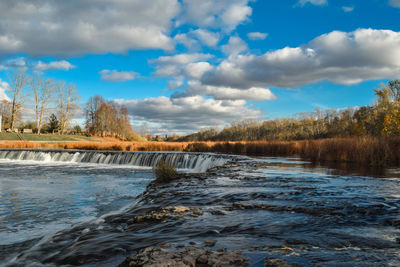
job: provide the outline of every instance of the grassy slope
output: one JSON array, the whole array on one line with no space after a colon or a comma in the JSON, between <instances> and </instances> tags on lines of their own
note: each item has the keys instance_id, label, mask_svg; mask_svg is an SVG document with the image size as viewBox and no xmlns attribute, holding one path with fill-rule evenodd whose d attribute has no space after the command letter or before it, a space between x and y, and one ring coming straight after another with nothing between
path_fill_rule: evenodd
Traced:
<instances>
[{"instance_id":1,"label":"grassy slope","mask_svg":"<svg viewBox=\"0 0 400 267\"><path fill-rule=\"evenodd\" d=\"M44 142L52 142L57 141L55 142L74 141L102 141L102 139L98 138L82 136L78 135L62 135L44 134L40 135L34 134L21 134L25 140L29 141ZM20 140L16 134L15 133L11 133L1 132L0 135L0 141L18 141Z\"/></svg>"}]
</instances>

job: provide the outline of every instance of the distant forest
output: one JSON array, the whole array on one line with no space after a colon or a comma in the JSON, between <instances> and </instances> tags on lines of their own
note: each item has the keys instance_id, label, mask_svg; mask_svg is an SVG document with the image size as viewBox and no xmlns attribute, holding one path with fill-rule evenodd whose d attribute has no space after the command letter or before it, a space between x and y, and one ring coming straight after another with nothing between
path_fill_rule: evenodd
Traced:
<instances>
[{"instance_id":1,"label":"distant forest","mask_svg":"<svg viewBox=\"0 0 400 267\"><path fill-rule=\"evenodd\" d=\"M178 138L177 141L245 141L268 140L278 140L282 141L291 140L306 140L339 137L368 136L396 136L400 135L400 80L393 80L377 89L374 89L377 99L374 105L359 107L353 107L340 110L331 109L323 110L318 109L313 112L305 113L301 114L294 118L288 118L271 120L262 122L249 120L231 123L231 125L219 131L215 128L209 128L190 135Z\"/></svg>"}]
</instances>

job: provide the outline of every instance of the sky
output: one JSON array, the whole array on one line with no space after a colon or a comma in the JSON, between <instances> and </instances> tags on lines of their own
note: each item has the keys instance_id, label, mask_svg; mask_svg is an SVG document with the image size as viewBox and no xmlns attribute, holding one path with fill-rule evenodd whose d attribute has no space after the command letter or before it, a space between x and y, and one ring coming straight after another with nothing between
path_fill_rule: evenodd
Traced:
<instances>
[{"instance_id":1,"label":"sky","mask_svg":"<svg viewBox=\"0 0 400 267\"><path fill-rule=\"evenodd\" d=\"M74 83L80 92L82 106L91 96L101 95L106 99L128 107L134 127L146 123L151 133L170 134L184 134L215 126L222 127L233 121L249 119L264 120L292 116L298 113L321 109L334 109L372 104L375 100L373 89L389 80L400 78L400 0L170 0L91 0L69 1L45 0L0 0L0 99L6 99L9 94L8 73L17 70L42 73L47 77ZM84 118L76 118L82 123Z\"/></svg>"}]
</instances>

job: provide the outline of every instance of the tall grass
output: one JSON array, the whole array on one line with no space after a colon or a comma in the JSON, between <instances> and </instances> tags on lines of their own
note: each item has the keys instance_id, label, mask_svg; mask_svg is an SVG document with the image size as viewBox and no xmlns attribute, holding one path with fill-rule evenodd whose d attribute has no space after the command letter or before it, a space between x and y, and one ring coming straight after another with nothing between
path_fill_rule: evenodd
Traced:
<instances>
[{"instance_id":1,"label":"tall grass","mask_svg":"<svg viewBox=\"0 0 400 267\"><path fill-rule=\"evenodd\" d=\"M203 142L189 143L185 151L200 152L215 152L239 154L257 156L292 156L296 155L314 162L325 162L352 163L364 166L377 167L382 167L387 165L400 166L400 137L382 138L364 137L358 138L336 138L316 140L292 141L266 141L244 142L225 142L205 143Z\"/></svg>"},{"instance_id":2,"label":"tall grass","mask_svg":"<svg viewBox=\"0 0 400 267\"><path fill-rule=\"evenodd\" d=\"M400 166L400 137L383 138L365 137L356 137L352 138L336 138L316 140L294 141L263 141L241 142L122 142L118 141L94 142L71 142L49 143L38 143L23 141L6 141L0 142L0 148L21 148L38 149L42 148L53 149L73 149L96 150L133 151L176 151L199 152L211 152L237 154L256 156L292 156L296 155L314 162L322 162L353 163L364 166L381 167L387 165Z\"/></svg>"}]
</instances>

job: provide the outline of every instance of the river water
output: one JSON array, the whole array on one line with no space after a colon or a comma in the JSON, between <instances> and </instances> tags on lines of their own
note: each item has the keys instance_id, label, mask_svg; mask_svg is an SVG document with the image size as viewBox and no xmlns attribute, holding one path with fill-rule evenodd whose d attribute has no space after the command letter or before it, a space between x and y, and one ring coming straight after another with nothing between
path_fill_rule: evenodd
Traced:
<instances>
[{"instance_id":1,"label":"river water","mask_svg":"<svg viewBox=\"0 0 400 267\"><path fill-rule=\"evenodd\" d=\"M323 166L313 166L308 162L286 158L251 158L239 157L224 168L214 168L203 174L192 174L168 184L148 184L153 179L151 169L101 164L64 163L4 160L0 162L0 265L12 266L49 265L117 266L126 256L131 255L148 246L200 244L206 240L217 240L215 248L240 249L250 260L250 266L263 266L265 258L281 258L286 261L304 266L400 266L400 181L397 170L370 175L365 172L346 172ZM137 222L134 218L140 215L145 215L167 206L184 206L198 208L203 214L197 217L186 216L159 221Z\"/></svg>"}]
</instances>

